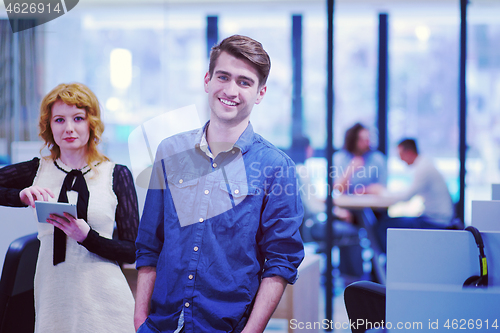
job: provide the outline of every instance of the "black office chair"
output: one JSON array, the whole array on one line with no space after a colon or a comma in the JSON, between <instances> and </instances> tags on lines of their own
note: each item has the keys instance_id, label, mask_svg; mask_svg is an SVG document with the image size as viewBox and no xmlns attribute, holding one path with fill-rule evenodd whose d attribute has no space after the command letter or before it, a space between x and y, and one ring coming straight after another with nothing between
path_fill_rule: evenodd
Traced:
<instances>
[{"instance_id":1,"label":"black office chair","mask_svg":"<svg viewBox=\"0 0 500 333\"><path fill-rule=\"evenodd\" d=\"M34 277L40 243L35 233L17 239L11 243L7 252L4 263L0 283L0 333L33 333L35 320L34 301Z\"/></svg>"},{"instance_id":2,"label":"black office chair","mask_svg":"<svg viewBox=\"0 0 500 333\"><path fill-rule=\"evenodd\" d=\"M371 324L359 325L352 329L352 333L363 333L370 329L380 327L383 320L385 325L386 290L385 286L380 284L369 281L357 281L347 286L344 292L344 300L348 316L351 322L357 322L358 319Z\"/></svg>"},{"instance_id":3,"label":"black office chair","mask_svg":"<svg viewBox=\"0 0 500 333\"><path fill-rule=\"evenodd\" d=\"M344 221L338 220L333 221L333 230L334 234L333 245L341 247L355 245L359 244L360 239L359 236L359 228L351 224ZM325 242L326 238L326 222L321 222L315 221L310 228L310 233L313 240L319 243Z\"/></svg>"}]
</instances>

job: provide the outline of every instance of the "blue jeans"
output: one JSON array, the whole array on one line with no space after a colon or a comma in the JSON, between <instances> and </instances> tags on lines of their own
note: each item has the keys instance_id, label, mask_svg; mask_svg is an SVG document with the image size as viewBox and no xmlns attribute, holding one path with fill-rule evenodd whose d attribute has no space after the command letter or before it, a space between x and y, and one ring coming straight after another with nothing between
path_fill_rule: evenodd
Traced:
<instances>
[{"instance_id":1,"label":"blue jeans","mask_svg":"<svg viewBox=\"0 0 500 333\"><path fill-rule=\"evenodd\" d=\"M445 224L433 222L433 220L424 215L425 216L413 217L405 217L389 218L389 217L381 219L376 227L377 235L379 239L381 247L384 252L387 252L387 228L402 228L425 229L445 229L446 225Z\"/></svg>"}]
</instances>

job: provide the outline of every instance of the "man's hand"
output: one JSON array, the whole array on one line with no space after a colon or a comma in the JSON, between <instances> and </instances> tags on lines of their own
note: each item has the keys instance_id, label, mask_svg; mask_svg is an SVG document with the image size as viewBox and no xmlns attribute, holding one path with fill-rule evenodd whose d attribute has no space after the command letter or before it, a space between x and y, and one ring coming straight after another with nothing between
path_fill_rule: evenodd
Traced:
<instances>
[{"instance_id":1,"label":"man's hand","mask_svg":"<svg viewBox=\"0 0 500 333\"><path fill-rule=\"evenodd\" d=\"M138 274L137 285L135 308L134 317L134 325L137 332L139 328L145 321L149 315L150 311L150 303L153 290L156 278L156 267L143 266L139 268Z\"/></svg>"}]
</instances>

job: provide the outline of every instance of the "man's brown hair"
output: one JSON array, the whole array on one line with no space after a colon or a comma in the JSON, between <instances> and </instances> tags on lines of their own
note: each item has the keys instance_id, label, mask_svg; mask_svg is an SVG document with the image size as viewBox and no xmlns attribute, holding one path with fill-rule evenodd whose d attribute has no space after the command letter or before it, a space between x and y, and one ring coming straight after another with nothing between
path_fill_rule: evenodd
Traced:
<instances>
[{"instance_id":1,"label":"man's brown hair","mask_svg":"<svg viewBox=\"0 0 500 333\"><path fill-rule=\"evenodd\" d=\"M226 38L217 45L212 47L210 55L209 70L210 78L212 78L215 66L218 58L223 51L237 58L245 60L251 63L258 73L259 87L265 86L270 70L271 63L270 62L270 57L264 49L261 43L249 37L238 35L234 35Z\"/></svg>"},{"instance_id":2,"label":"man's brown hair","mask_svg":"<svg viewBox=\"0 0 500 333\"><path fill-rule=\"evenodd\" d=\"M417 154L418 154L418 150L416 142L416 140L411 138L406 138L408 139L404 139L399 142L398 146L405 150L409 150Z\"/></svg>"}]
</instances>

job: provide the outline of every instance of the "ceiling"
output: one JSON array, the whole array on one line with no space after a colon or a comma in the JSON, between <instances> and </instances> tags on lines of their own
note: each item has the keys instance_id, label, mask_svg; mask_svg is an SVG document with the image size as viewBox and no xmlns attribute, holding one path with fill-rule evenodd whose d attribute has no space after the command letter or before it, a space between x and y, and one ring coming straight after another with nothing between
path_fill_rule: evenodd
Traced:
<instances>
[{"instance_id":1,"label":"ceiling","mask_svg":"<svg viewBox=\"0 0 500 333\"><path fill-rule=\"evenodd\" d=\"M223 8L227 6L235 7L240 6L255 6L261 4L266 4L266 6L278 6L285 5L289 8L309 6L326 6L327 0L81 0L79 5L87 7L112 6L135 6L139 5L143 6L154 5L181 6L194 6L198 5L209 6L213 5L216 8ZM335 9L351 8L363 10L368 9L382 10L387 8L416 10L428 12L430 8L443 9L450 9L458 10L460 5L460 0L335 0ZM471 7L488 10L492 8L500 10L500 0L469 0L469 9Z\"/></svg>"},{"instance_id":2,"label":"ceiling","mask_svg":"<svg viewBox=\"0 0 500 333\"><path fill-rule=\"evenodd\" d=\"M280 3L293 4L293 3L305 5L310 4L319 4L326 3L326 0L236 0L238 1L232 0L82 0L80 4L87 5L91 4L94 5L111 4L115 5L138 4L223 4L245 4L268 3ZM335 0L335 5L363 5L374 6L397 5L412 5L417 6L440 5L448 5L455 6L459 5L459 0ZM500 5L500 0L469 0L469 4L474 5L483 5L487 6L494 5Z\"/></svg>"}]
</instances>

